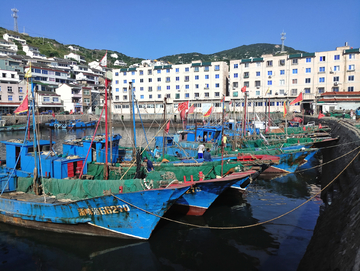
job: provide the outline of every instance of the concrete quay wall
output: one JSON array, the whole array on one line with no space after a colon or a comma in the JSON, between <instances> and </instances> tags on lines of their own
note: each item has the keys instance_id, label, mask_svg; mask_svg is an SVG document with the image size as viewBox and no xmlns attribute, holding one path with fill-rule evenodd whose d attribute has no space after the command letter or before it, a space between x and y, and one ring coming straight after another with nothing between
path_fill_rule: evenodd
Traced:
<instances>
[{"instance_id":1,"label":"concrete quay wall","mask_svg":"<svg viewBox=\"0 0 360 271\"><path fill-rule=\"evenodd\" d=\"M360 131L354 127L355 121L330 118L325 117L320 120L322 124L329 125L332 129L331 135L341 137L334 148L327 148L322 150L324 163L332 162L322 167L322 177L321 184L322 188L330 183L335 177L335 180L321 195L324 202L314 232L313 236L299 265L298 270L316 271L323 270L360 270L360 153ZM313 121L320 122L317 118L306 117L304 122ZM351 153L333 162L333 160L350 152ZM336 176L347 166L346 170L338 177ZM353 162L350 161L358 154L359 154Z\"/></svg>"}]
</instances>

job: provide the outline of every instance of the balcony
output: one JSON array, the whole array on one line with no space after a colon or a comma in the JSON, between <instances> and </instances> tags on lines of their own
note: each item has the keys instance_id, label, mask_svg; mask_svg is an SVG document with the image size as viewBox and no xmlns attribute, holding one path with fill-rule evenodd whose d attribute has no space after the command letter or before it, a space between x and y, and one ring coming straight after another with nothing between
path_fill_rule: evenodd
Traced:
<instances>
[{"instance_id":1,"label":"balcony","mask_svg":"<svg viewBox=\"0 0 360 271\"><path fill-rule=\"evenodd\" d=\"M80 93L73 93L72 96L74 98L81 98L82 96L82 94Z\"/></svg>"}]
</instances>

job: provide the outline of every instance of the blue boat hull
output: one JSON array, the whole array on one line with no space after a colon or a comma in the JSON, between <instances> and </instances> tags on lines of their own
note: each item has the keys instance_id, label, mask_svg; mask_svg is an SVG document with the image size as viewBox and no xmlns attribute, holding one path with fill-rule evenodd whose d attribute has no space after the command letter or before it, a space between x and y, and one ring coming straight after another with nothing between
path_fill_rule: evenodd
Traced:
<instances>
[{"instance_id":1,"label":"blue boat hull","mask_svg":"<svg viewBox=\"0 0 360 271\"><path fill-rule=\"evenodd\" d=\"M235 173L226 177L219 179L215 179L211 180L194 182L192 188L190 189L177 200L174 207L178 211L187 215L199 216L203 215L210 206L218 197L222 193L231 186L241 182L241 183L245 181L249 178L251 174L255 174L257 171L249 171L245 172Z\"/></svg>"},{"instance_id":2,"label":"blue boat hull","mask_svg":"<svg viewBox=\"0 0 360 271\"><path fill-rule=\"evenodd\" d=\"M138 239L148 239L162 216L180 196L188 190L189 186L142 191L138 192L120 194L99 197L67 203L57 203L53 204L30 201L23 201L0 197L0 221L7 223L44 230L91 235L109 236L121 238Z\"/></svg>"}]
</instances>

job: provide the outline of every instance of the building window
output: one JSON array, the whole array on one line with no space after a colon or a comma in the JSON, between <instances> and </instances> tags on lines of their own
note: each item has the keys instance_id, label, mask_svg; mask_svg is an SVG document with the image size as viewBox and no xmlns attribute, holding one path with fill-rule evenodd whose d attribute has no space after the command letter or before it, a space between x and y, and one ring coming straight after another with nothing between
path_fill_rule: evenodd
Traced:
<instances>
[{"instance_id":1,"label":"building window","mask_svg":"<svg viewBox=\"0 0 360 271\"><path fill-rule=\"evenodd\" d=\"M195 67L194 70L194 72L199 72L199 67Z\"/></svg>"},{"instance_id":2,"label":"building window","mask_svg":"<svg viewBox=\"0 0 360 271\"><path fill-rule=\"evenodd\" d=\"M205 79L209 79L209 75L205 75Z\"/></svg>"},{"instance_id":3,"label":"building window","mask_svg":"<svg viewBox=\"0 0 360 271\"><path fill-rule=\"evenodd\" d=\"M180 81L180 77L176 77L176 81Z\"/></svg>"},{"instance_id":4,"label":"building window","mask_svg":"<svg viewBox=\"0 0 360 271\"><path fill-rule=\"evenodd\" d=\"M351 87L348 87L348 92L353 92L354 91L354 87L353 86L349 86Z\"/></svg>"},{"instance_id":5,"label":"building window","mask_svg":"<svg viewBox=\"0 0 360 271\"><path fill-rule=\"evenodd\" d=\"M59 102L59 98L57 97L53 97L53 102L57 102L55 103Z\"/></svg>"},{"instance_id":6,"label":"building window","mask_svg":"<svg viewBox=\"0 0 360 271\"><path fill-rule=\"evenodd\" d=\"M180 85L176 85L176 90L179 90L180 89Z\"/></svg>"},{"instance_id":7,"label":"building window","mask_svg":"<svg viewBox=\"0 0 360 271\"><path fill-rule=\"evenodd\" d=\"M325 60L325 56L320 56L320 62L324 62Z\"/></svg>"},{"instance_id":8,"label":"building window","mask_svg":"<svg viewBox=\"0 0 360 271\"><path fill-rule=\"evenodd\" d=\"M189 76L185 76L185 77L184 81L187 82L189 81Z\"/></svg>"},{"instance_id":9,"label":"building window","mask_svg":"<svg viewBox=\"0 0 360 271\"><path fill-rule=\"evenodd\" d=\"M215 65L215 71L219 71L220 69L220 65Z\"/></svg>"},{"instance_id":10,"label":"building window","mask_svg":"<svg viewBox=\"0 0 360 271\"><path fill-rule=\"evenodd\" d=\"M148 92L152 92L152 87L150 85L148 88Z\"/></svg>"},{"instance_id":11,"label":"building window","mask_svg":"<svg viewBox=\"0 0 360 271\"><path fill-rule=\"evenodd\" d=\"M205 84L205 89L209 89L209 84Z\"/></svg>"},{"instance_id":12,"label":"building window","mask_svg":"<svg viewBox=\"0 0 360 271\"><path fill-rule=\"evenodd\" d=\"M335 82L339 82L339 76L335 76L334 78L333 76L333 81Z\"/></svg>"},{"instance_id":13,"label":"building window","mask_svg":"<svg viewBox=\"0 0 360 271\"><path fill-rule=\"evenodd\" d=\"M347 70L351 71L355 70L355 65L349 65L348 67L350 68Z\"/></svg>"},{"instance_id":14,"label":"building window","mask_svg":"<svg viewBox=\"0 0 360 271\"><path fill-rule=\"evenodd\" d=\"M267 83L267 85L272 85L272 80L268 80Z\"/></svg>"},{"instance_id":15,"label":"building window","mask_svg":"<svg viewBox=\"0 0 360 271\"><path fill-rule=\"evenodd\" d=\"M185 85L185 89L189 89L189 85Z\"/></svg>"},{"instance_id":16,"label":"building window","mask_svg":"<svg viewBox=\"0 0 360 271\"><path fill-rule=\"evenodd\" d=\"M261 81L255 81L255 87L260 87L261 85Z\"/></svg>"},{"instance_id":17,"label":"building window","mask_svg":"<svg viewBox=\"0 0 360 271\"><path fill-rule=\"evenodd\" d=\"M306 62L309 63L311 62L311 58L306 58Z\"/></svg>"},{"instance_id":18,"label":"building window","mask_svg":"<svg viewBox=\"0 0 360 271\"><path fill-rule=\"evenodd\" d=\"M195 77L195 80L199 80L199 76L197 74Z\"/></svg>"},{"instance_id":19,"label":"building window","mask_svg":"<svg viewBox=\"0 0 360 271\"><path fill-rule=\"evenodd\" d=\"M298 63L298 59L292 59L292 63L293 65L297 65Z\"/></svg>"},{"instance_id":20,"label":"building window","mask_svg":"<svg viewBox=\"0 0 360 271\"><path fill-rule=\"evenodd\" d=\"M177 74L179 72L179 68L177 68L175 70Z\"/></svg>"},{"instance_id":21,"label":"building window","mask_svg":"<svg viewBox=\"0 0 360 271\"><path fill-rule=\"evenodd\" d=\"M296 96L297 94L297 89L291 89L291 95Z\"/></svg>"},{"instance_id":22,"label":"building window","mask_svg":"<svg viewBox=\"0 0 360 271\"><path fill-rule=\"evenodd\" d=\"M169 90L170 90L170 86L166 86L166 89Z\"/></svg>"},{"instance_id":23,"label":"building window","mask_svg":"<svg viewBox=\"0 0 360 271\"><path fill-rule=\"evenodd\" d=\"M272 67L273 65L273 61L271 60L272 61L267 61L267 67Z\"/></svg>"},{"instance_id":24,"label":"building window","mask_svg":"<svg viewBox=\"0 0 360 271\"><path fill-rule=\"evenodd\" d=\"M180 94L178 93L175 94L175 99L180 99Z\"/></svg>"},{"instance_id":25,"label":"building window","mask_svg":"<svg viewBox=\"0 0 360 271\"><path fill-rule=\"evenodd\" d=\"M355 59L355 54L349 54L349 59Z\"/></svg>"},{"instance_id":26,"label":"building window","mask_svg":"<svg viewBox=\"0 0 360 271\"><path fill-rule=\"evenodd\" d=\"M334 60L340 60L340 55L334 55Z\"/></svg>"},{"instance_id":27,"label":"building window","mask_svg":"<svg viewBox=\"0 0 360 271\"><path fill-rule=\"evenodd\" d=\"M311 73L311 68L306 68L306 73Z\"/></svg>"},{"instance_id":28,"label":"building window","mask_svg":"<svg viewBox=\"0 0 360 271\"><path fill-rule=\"evenodd\" d=\"M319 72L321 73L325 72L325 67L319 67Z\"/></svg>"},{"instance_id":29,"label":"building window","mask_svg":"<svg viewBox=\"0 0 360 271\"><path fill-rule=\"evenodd\" d=\"M256 76L260 76L260 71L257 71L256 74Z\"/></svg>"},{"instance_id":30,"label":"building window","mask_svg":"<svg viewBox=\"0 0 360 271\"><path fill-rule=\"evenodd\" d=\"M209 98L209 92L205 92L204 95L205 98Z\"/></svg>"},{"instance_id":31,"label":"building window","mask_svg":"<svg viewBox=\"0 0 360 271\"><path fill-rule=\"evenodd\" d=\"M161 91L161 86L157 86L157 91Z\"/></svg>"},{"instance_id":32,"label":"building window","mask_svg":"<svg viewBox=\"0 0 360 271\"><path fill-rule=\"evenodd\" d=\"M150 68L148 71L148 75L152 75L152 70Z\"/></svg>"},{"instance_id":33,"label":"building window","mask_svg":"<svg viewBox=\"0 0 360 271\"><path fill-rule=\"evenodd\" d=\"M161 74L161 70L159 68L157 71L157 74Z\"/></svg>"},{"instance_id":34,"label":"building window","mask_svg":"<svg viewBox=\"0 0 360 271\"><path fill-rule=\"evenodd\" d=\"M157 78L157 82L161 82L161 78Z\"/></svg>"},{"instance_id":35,"label":"building window","mask_svg":"<svg viewBox=\"0 0 360 271\"><path fill-rule=\"evenodd\" d=\"M311 83L311 78L305 78L305 83Z\"/></svg>"},{"instance_id":36,"label":"building window","mask_svg":"<svg viewBox=\"0 0 360 271\"><path fill-rule=\"evenodd\" d=\"M23 101L23 96L19 96L19 101Z\"/></svg>"},{"instance_id":37,"label":"building window","mask_svg":"<svg viewBox=\"0 0 360 271\"><path fill-rule=\"evenodd\" d=\"M325 77L320 77L319 80L320 84L321 83L325 82Z\"/></svg>"},{"instance_id":38,"label":"building window","mask_svg":"<svg viewBox=\"0 0 360 271\"><path fill-rule=\"evenodd\" d=\"M310 94L310 88L305 88L304 91L305 89L305 94Z\"/></svg>"},{"instance_id":39,"label":"building window","mask_svg":"<svg viewBox=\"0 0 360 271\"><path fill-rule=\"evenodd\" d=\"M219 74L215 74L215 79L219 79L219 77L220 79Z\"/></svg>"},{"instance_id":40,"label":"building window","mask_svg":"<svg viewBox=\"0 0 360 271\"><path fill-rule=\"evenodd\" d=\"M209 66L205 66L204 69L205 72L209 71Z\"/></svg>"},{"instance_id":41,"label":"building window","mask_svg":"<svg viewBox=\"0 0 360 271\"><path fill-rule=\"evenodd\" d=\"M170 69L166 69L166 73L170 73Z\"/></svg>"},{"instance_id":42,"label":"building window","mask_svg":"<svg viewBox=\"0 0 360 271\"><path fill-rule=\"evenodd\" d=\"M234 73L234 78L238 78L238 73Z\"/></svg>"},{"instance_id":43,"label":"building window","mask_svg":"<svg viewBox=\"0 0 360 271\"><path fill-rule=\"evenodd\" d=\"M283 79L281 79L279 83L279 85L285 85L285 80Z\"/></svg>"},{"instance_id":44,"label":"building window","mask_svg":"<svg viewBox=\"0 0 360 271\"><path fill-rule=\"evenodd\" d=\"M127 95L123 95L123 100L127 100Z\"/></svg>"},{"instance_id":45,"label":"building window","mask_svg":"<svg viewBox=\"0 0 360 271\"><path fill-rule=\"evenodd\" d=\"M285 60L283 59L281 60L279 60L279 64L280 66L284 66L285 64Z\"/></svg>"},{"instance_id":46,"label":"building window","mask_svg":"<svg viewBox=\"0 0 360 271\"><path fill-rule=\"evenodd\" d=\"M195 88L198 89L199 88L199 84L195 84Z\"/></svg>"},{"instance_id":47,"label":"building window","mask_svg":"<svg viewBox=\"0 0 360 271\"><path fill-rule=\"evenodd\" d=\"M144 91L144 88L142 87L140 87L140 91Z\"/></svg>"},{"instance_id":48,"label":"building window","mask_svg":"<svg viewBox=\"0 0 360 271\"><path fill-rule=\"evenodd\" d=\"M156 96L160 99L161 98L161 94L159 94Z\"/></svg>"},{"instance_id":49,"label":"building window","mask_svg":"<svg viewBox=\"0 0 360 271\"><path fill-rule=\"evenodd\" d=\"M149 97L149 99L152 99L152 94L150 94Z\"/></svg>"},{"instance_id":50,"label":"building window","mask_svg":"<svg viewBox=\"0 0 360 271\"><path fill-rule=\"evenodd\" d=\"M233 93L233 97L238 97L238 91L234 91Z\"/></svg>"},{"instance_id":51,"label":"building window","mask_svg":"<svg viewBox=\"0 0 360 271\"><path fill-rule=\"evenodd\" d=\"M237 69L238 68L238 64L234 64L234 69Z\"/></svg>"},{"instance_id":52,"label":"building window","mask_svg":"<svg viewBox=\"0 0 360 271\"><path fill-rule=\"evenodd\" d=\"M249 67L249 63L245 63L245 68L248 68Z\"/></svg>"},{"instance_id":53,"label":"building window","mask_svg":"<svg viewBox=\"0 0 360 271\"><path fill-rule=\"evenodd\" d=\"M333 92L339 92L339 87L333 87Z\"/></svg>"},{"instance_id":54,"label":"building window","mask_svg":"<svg viewBox=\"0 0 360 271\"><path fill-rule=\"evenodd\" d=\"M12 95L8 95L8 101L12 101L13 99L12 100Z\"/></svg>"},{"instance_id":55,"label":"building window","mask_svg":"<svg viewBox=\"0 0 360 271\"><path fill-rule=\"evenodd\" d=\"M272 76L272 71L268 71L268 76Z\"/></svg>"},{"instance_id":56,"label":"building window","mask_svg":"<svg viewBox=\"0 0 360 271\"><path fill-rule=\"evenodd\" d=\"M148 82L152 82L152 78L148 78Z\"/></svg>"},{"instance_id":57,"label":"building window","mask_svg":"<svg viewBox=\"0 0 360 271\"><path fill-rule=\"evenodd\" d=\"M123 84L127 84L127 80L123 80ZM118 81L115 81L116 84L118 84Z\"/></svg>"},{"instance_id":58,"label":"building window","mask_svg":"<svg viewBox=\"0 0 360 271\"><path fill-rule=\"evenodd\" d=\"M318 88L318 92L320 93L324 93L324 88L322 87L320 88Z\"/></svg>"},{"instance_id":59,"label":"building window","mask_svg":"<svg viewBox=\"0 0 360 271\"><path fill-rule=\"evenodd\" d=\"M337 72L335 71L340 71L340 66L336 65L338 66L334 66L334 71Z\"/></svg>"},{"instance_id":60,"label":"building window","mask_svg":"<svg viewBox=\"0 0 360 271\"><path fill-rule=\"evenodd\" d=\"M50 98L48 97L43 97L43 102L50 102Z\"/></svg>"},{"instance_id":61,"label":"building window","mask_svg":"<svg viewBox=\"0 0 360 271\"><path fill-rule=\"evenodd\" d=\"M280 89L279 91L281 95L284 95L285 91L284 89Z\"/></svg>"},{"instance_id":62,"label":"building window","mask_svg":"<svg viewBox=\"0 0 360 271\"><path fill-rule=\"evenodd\" d=\"M285 75L285 70L280 70L280 75Z\"/></svg>"},{"instance_id":63,"label":"building window","mask_svg":"<svg viewBox=\"0 0 360 271\"><path fill-rule=\"evenodd\" d=\"M189 67L185 67L185 72L189 72Z\"/></svg>"},{"instance_id":64,"label":"building window","mask_svg":"<svg viewBox=\"0 0 360 271\"><path fill-rule=\"evenodd\" d=\"M170 77L166 77L166 81L167 83L170 82Z\"/></svg>"},{"instance_id":65,"label":"building window","mask_svg":"<svg viewBox=\"0 0 360 271\"><path fill-rule=\"evenodd\" d=\"M354 75L350 75L349 77L348 75L348 81L354 81Z\"/></svg>"},{"instance_id":66,"label":"building window","mask_svg":"<svg viewBox=\"0 0 360 271\"><path fill-rule=\"evenodd\" d=\"M12 86L8 86L7 88L8 92L12 92Z\"/></svg>"},{"instance_id":67,"label":"building window","mask_svg":"<svg viewBox=\"0 0 360 271\"><path fill-rule=\"evenodd\" d=\"M219 88L220 86L219 82L218 84L217 82L215 85L215 88Z\"/></svg>"},{"instance_id":68,"label":"building window","mask_svg":"<svg viewBox=\"0 0 360 271\"><path fill-rule=\"evenodd\" d=\"M189 98L190 97L189 93L185 93L185 98Z\"/></svg>"},{"instance_id":69,"label":"building window","mask_svg":"<svg viewBox=\"0 0 360 271\"><path fill-rule=\"evenodd\" d=\"M260 91L257 90L256 92L256 96L260 96Z\"/></svg>"},{"instance_id":70,"label":"building window","mask_svg":"<svg viewBox=\"0 0 360 271\"><path fill-rule=\"evenodd\" d=\"M18 91L19 93L23 93L23 88L22 87L18 87Z\"/></svg>"},{"instance_id":71,"label":"building window","mask_svg":"<svg viewBox=\"0 0 360 271\"><path fill-rule=\"evenodd\" d=\"M199 98L199 93L194 93L194 97L196 98Z\"/></svg>"},{"instance_id":72,"label":"building window","mask_svg":"<svg viewBox=\"0 0 360 271\"><path fill-rule=\"evenodd\" d=\"M244 86L249 87L249 81L244 81Z\"/></svg>"},{"instance_id":73,"label":"building window","mask_svg":"<svg viewBox=\"0 0 360 271\"><path fill-rule=\"evenodd\" d=\"M220 97L220 92L215 92L215 97Z\"/></svg>"},{"instance_id":74,"label":"building window","mask_svg":"<svg viewBox=\"0 0 360 271\"><path fill-rule=\"evenodd\" d=\"M166 94L167 99L168 98L171 98L171 94Z\"/></svg>"},{"instance_id":75,"label":"building window","mask_svg":"<svg viewBox=\"0 0 360 271\"><path fill-rule=\"evenodd\" d=\"M298 69L293 69L292 72L292 74L297 74L298 73Z\"/></svg>"}]
</instances>

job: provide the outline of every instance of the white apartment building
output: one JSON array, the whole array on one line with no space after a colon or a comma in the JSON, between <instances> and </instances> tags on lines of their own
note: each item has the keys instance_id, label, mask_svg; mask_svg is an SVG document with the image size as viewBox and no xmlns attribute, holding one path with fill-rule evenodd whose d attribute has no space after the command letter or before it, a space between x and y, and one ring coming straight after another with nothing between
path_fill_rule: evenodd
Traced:
<instances>
[{"instance_id":1,"label":"white apartment building","mask_svg":"<svg viewBox=\"0 0 360 271\"><path fill-rule=\"evenodd\" d=\"M17 45L13 42L4 40L5 39L0 39L0 46L7 49L15 52L15 54L18 50L18 49Z\"/></svg>"},{"instance_id":2,"label":"white apartment building","mask_svg":"<svg viewBox=\"0 0 360 271\"><path fill-rule=\"evenodd\" d=\"M264 112L265 105L268 106L268 101L270 98L270 109L272 112L283 111L283 103L293 101L301 92L303 95L303 100L302 104L305 110L314 110L316 113L316 105L322 94L326 92L351 92L360 91L360 53L359 49L352 49L348 46L338 47L333 51L287 55L264 55L260 58L255 58L230 61L230 69L229 73L230 81L230 99L234 101L233 105L239 107L244 106L244 93L241 92L241 87L246 86L247 90L249 112ZM289 108L288 112L297 111L301 110L300 105L294 105Z\"/></svg>"},{"instance_id":3,"label":"white apartment building","mask_svg":"<svg viewBox=\"0 0 360 271\"><path fill-rule=\"evenodd\" d=\"M68 55L64 55L64 59L73 59L79 62L80 63L86 63L86 61L84 57L80 55L73 53L69 53Z\"/></svg>"},{"instance_id":4,"label":"white apartment building","mask_svg":"<svg viewBox=\"0 0 360 271\"><path fill-rule=\"evenodd\" d=\"M56 91L57 94L60 95L61 99L63 102L63 107L64 111L66 111L71 112L69 111L78 112L83 112L83 107L82 90L82 86L80 85L60 84Z\"/></svg>"},{"instance_id":5,"label":"white apartment building","mask_svg":"<svg viewBox=\"0 0 360 271\"><path fill-rule=\"evenodd\" d=\"M168 112L174 112L178 104L187 101L191 101L196 104L198 112L207 111L211 105L215 105L215 111L221 111L220 100L227 94L228 86L228 66L226 62L207 62L195 61L189 64L180 64L121 69L113 69L112 80L113 113L118 114L130 114L129 103L129 83L132 83L132 88L139 106L141 113L162 113L164 100L166 98Z\"/></svg>"},{"instance_id":6,"label":"white apartment building","mask_svg":"<svg viewBox=\"0 0 360 271\"><path fill-rule=\"evenodd\" d=\"M22 46L23 50L26 54L26 55L31 57L32 58L36 57L37 58L41 58L46 59L46 56L42 54L40 54L40 52L38 48L33 46L30 46L25 44L25 45Z\"/></svg>"},{"instance_id":7,"label":"white apartment building","mask_svg":"<svg viewBox=\"0 0 360 271\"><path fill-rule=\"evenodd\" d=\"M19 36L6 33L3 35L3 39L7 41L13 41L15 40L22 44L22 45L26 44L26 40L20 38Z\"/></svg>"}]
</instances>

